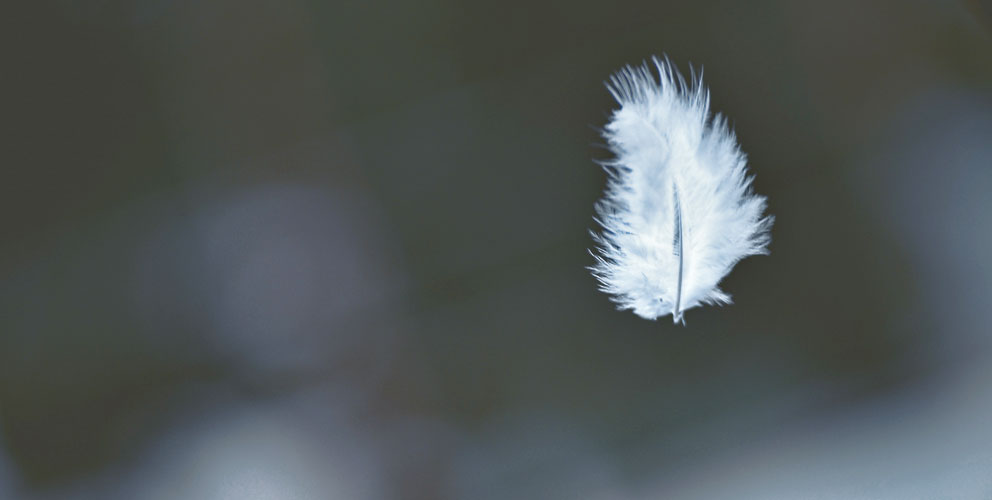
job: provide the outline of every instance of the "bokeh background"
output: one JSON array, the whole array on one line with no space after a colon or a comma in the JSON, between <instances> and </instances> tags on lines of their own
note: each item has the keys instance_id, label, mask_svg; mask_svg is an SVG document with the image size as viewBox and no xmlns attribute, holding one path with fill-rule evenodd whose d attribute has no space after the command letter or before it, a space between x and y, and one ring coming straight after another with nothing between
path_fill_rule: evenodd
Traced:
<instances>
[{"instance_id":1,"label":"bokeh background","mask_svg":"<svg viewBox=\"0 0 992 500\"><path fill-rule=\"evenodd\" d=\"M992 498L992 9L987 1L922 0L553 2L157 0L38 0L7 5L3 16L0 280L0 499L605 499ZM776 219L770 256L743 260L723 283L735 305L691 310L685 328L616 311L588 273L593 208L606 176L591 160L609 157L596 133L613 105L602 83L614 69L666 52L683 71L703 65L714 108L729 116Z\"/></svg>"}]
</instances>

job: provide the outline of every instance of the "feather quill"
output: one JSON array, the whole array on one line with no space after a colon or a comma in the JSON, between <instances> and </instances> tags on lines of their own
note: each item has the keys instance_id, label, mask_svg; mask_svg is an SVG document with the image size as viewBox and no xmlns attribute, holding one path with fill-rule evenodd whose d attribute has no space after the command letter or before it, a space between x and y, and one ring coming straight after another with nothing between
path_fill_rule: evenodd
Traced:
<instances>
[{"instance_id":1,"label":"feather quill","mask_svg":"<svg viewBox=\"0 0 992 500\"><path fill-rule=\"evenodd\" d=\"M590 268L604 292L611 294L619 309L629 309L643 318L652 319L671 314L675 323L684 322L684 311L703 304L730 304L730 296L717 286L739 260L752 255L767 254L773 217L764 215L766 198L754 193L746 167L746 158L722 115L709 116L709 94L693 70L689 84L667 59L651 58L659 78L657 80L646 62L639 67L626 66L611 77L606 86L619 104L602 132L616 158L601 163L609 175L604 197L595 204L601 232L593 232L596 264Z\"/></svg>"}]
</instances>

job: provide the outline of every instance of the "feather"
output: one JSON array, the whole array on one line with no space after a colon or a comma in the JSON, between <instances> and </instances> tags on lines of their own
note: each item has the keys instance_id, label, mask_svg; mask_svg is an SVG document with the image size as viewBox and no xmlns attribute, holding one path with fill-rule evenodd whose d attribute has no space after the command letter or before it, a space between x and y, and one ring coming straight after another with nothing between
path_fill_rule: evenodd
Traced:
<instances>
[{"instance_id":1,"label":"feather","mask_svg":"<svg viewBox=\"0 0 992 500\"><path fill-rule=\"evenodd\" d=\"M612 295L620 310L628 309L648 320L671 314L675 323L684 322L684 311L703 304L728 304L732 299L717 286L739 260L752 255L767 254L773 217L765 215L766 197L754 194L746 166L746 156L740 151L734 135L720 114L709 117L709 94L693 71L689 85L670 61L651 58L658 72L657 81L646 62L639 67L625 67L611 77L607 87L619 105L602 132L616 158L601 163L609 175L604 197L595 204L601 232L593 232L596 264L590 268L602 291Z\"/></svg>"}]
</instances>

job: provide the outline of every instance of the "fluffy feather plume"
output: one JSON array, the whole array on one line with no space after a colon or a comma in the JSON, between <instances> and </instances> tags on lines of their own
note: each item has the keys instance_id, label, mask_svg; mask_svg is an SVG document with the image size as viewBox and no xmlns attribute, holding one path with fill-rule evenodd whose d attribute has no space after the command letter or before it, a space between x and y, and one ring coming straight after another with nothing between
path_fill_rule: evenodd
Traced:
<instances>
[{"instance_id":1,"label":"fluffy feather plume","mask_svg":"<svg viewBox=\"0 0 992 500\"><path fill-rule=\"evenodd\" d=\"M750 255L767 254L773 217L763 215L766 205L765 197L754 194L746 168L746 159L722 115L709 116L709 94L693 71L690 85L668 60L651 59L660 74L657 81L648 65L624 68L612 76L607 86L619 105L602 132L616 158L602 163L609 175L607 190L596 206L601 232L592 234L597 244L596 265L590 268L601 284L600 289L612 295L620 309L628 309L648 320L671 314L674 321L684 323L683 312L701 304L730 304L730 297L717 286L739 260Z\"/></svg>"}]
</instances>

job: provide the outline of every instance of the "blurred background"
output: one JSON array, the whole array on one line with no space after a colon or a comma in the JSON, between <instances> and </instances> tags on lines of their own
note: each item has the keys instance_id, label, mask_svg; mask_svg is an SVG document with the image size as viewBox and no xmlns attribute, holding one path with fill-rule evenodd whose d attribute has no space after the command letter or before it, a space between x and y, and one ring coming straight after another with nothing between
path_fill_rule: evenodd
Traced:
<instances>
[{"instance_id":1,"label":"blurred background","mask_svg":"<svg viewBox=\"0 0 992 500\"><path fill-rule=\"evenodd\" d=\"M992 6L984 0L550 2L360 1L39 0L8 5L3 16L3 144L0 169L0 499L457 499L992 498ZM609 158L596 131L614 105L602 82L617 68L666 52L683 71L703 65L714 109L728 115L776 220L770 256L743 260L723 283L735 304L690 310L685 328L616 311L589 274L593 203L602 193L606 175L591 160Z\"/></svg>"}]
</instances>

